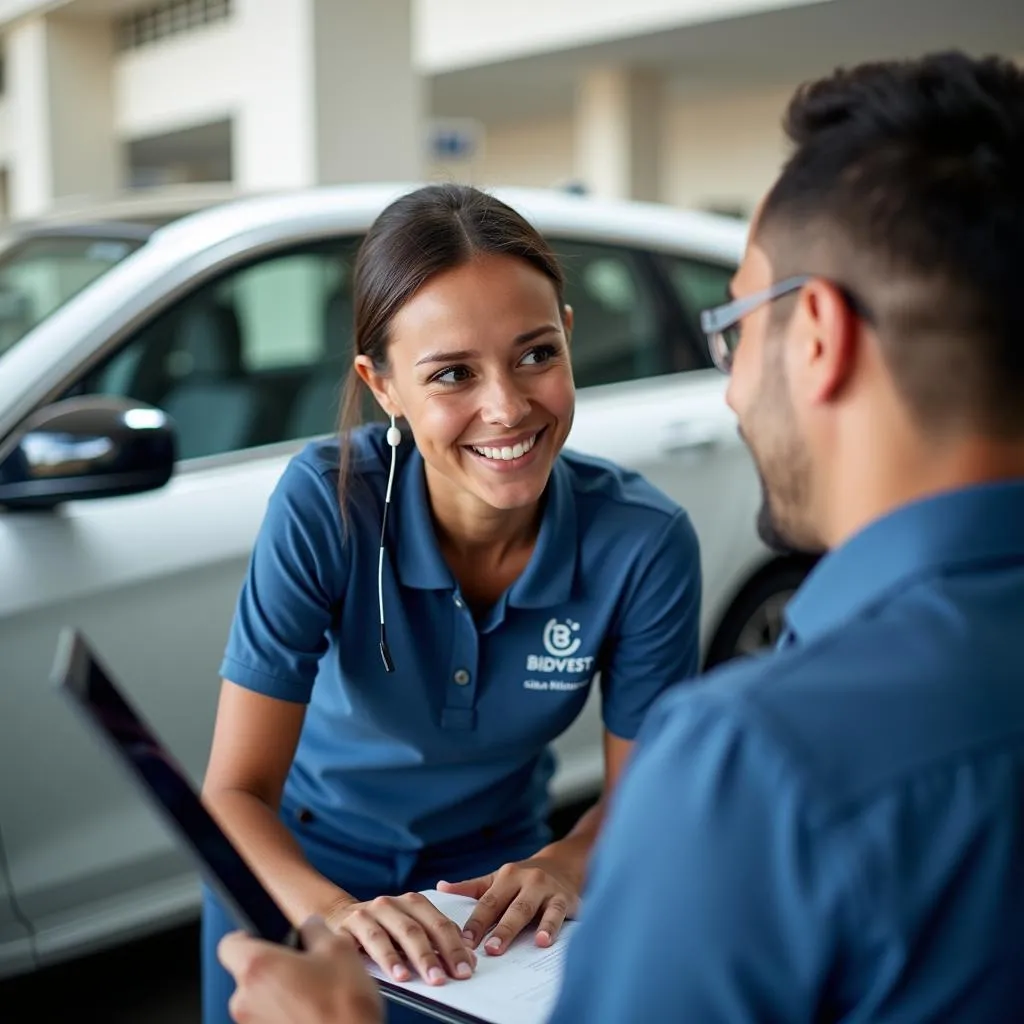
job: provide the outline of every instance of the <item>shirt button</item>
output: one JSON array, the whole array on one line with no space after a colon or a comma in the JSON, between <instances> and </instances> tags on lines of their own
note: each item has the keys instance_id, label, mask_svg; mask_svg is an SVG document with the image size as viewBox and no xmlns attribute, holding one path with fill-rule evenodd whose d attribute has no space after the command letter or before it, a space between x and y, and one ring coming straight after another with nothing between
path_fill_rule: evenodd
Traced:
<instances>
[{"instance_id":1,"label":"shirt button","mask_svg":"<svg viewBox=\"0 0 1024 1024\"><path fill-rule=\"evenodd\" d=\"M455 606L460 609L464 607L464 601L459 597L455 595L454 600Z\"/></svg>"},{"instance_id":2,"label":"shirt button","mask_svg":"<svg viewBox=\"0 0 1024 1024\"><path fill-rule=\"evenodd\" d=\"M460 686L464 686L468 684L470 680L470 673L464 669L458 669L453 676L453 681Z\"/></svg>"}]
</instances>

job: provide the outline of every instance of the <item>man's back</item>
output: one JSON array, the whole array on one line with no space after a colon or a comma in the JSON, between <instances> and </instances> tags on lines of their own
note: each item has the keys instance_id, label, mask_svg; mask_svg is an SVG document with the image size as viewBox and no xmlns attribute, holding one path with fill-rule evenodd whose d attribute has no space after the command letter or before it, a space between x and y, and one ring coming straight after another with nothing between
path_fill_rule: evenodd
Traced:
<instances>
[{"instance_id":1,"label":"man's back","mask_svg":"<svg viewBox=\"0 0 1024 1024\"><path fill-rule=\"evenodd\" d=\"M651 714L638 758L616 802L616 826L599 854L583 914L593 917L572 954L559 1021L685 1020L690 1021L1024 1021L1024 620L1024 482L974 488L918 502L876 522L821 563L790 606L788 645L776 654L725 668L694 689L677 689ZM602 933L607 983L589 978L587 940ZM648 891L662 891L663 902L634 896L640 878Z\"/></svg>"}]
</instances>

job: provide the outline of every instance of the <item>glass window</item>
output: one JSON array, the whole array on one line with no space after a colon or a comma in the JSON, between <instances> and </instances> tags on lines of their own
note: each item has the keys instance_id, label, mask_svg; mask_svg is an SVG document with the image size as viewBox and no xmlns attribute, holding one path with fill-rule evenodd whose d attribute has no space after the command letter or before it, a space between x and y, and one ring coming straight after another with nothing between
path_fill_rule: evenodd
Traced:
<instances>
[{"instance_id":1,"label":"glass window","mask_svg":"<svg viewBox=\"0 0 1024 1024\"><path fill-rule=\"evenodd\" d=\"M656 300L639 255L631 250L613 246L555 239L552 244L562 263L566 276L566 301L574 310L574 327L572 341L572 360L577 387L584 387L639 379L667 372L668 367Z\"/></svg>"},{"instance_id":2,"label":"glass window","mask_svg":"<svg viewBox=\"0 0 1024 1024\"><path fill-rule=\"evenodd\" d=\"M90 236L35 236L15 243L0 256L0 355L29 331L67 302L76 294L138 248L142 241Z\"/></svg>"},{"instance_id":3,"label":"glass window","mask_svg":"<svg viewBox=\"0 0 1024 1024\"><path fill-rule=\"evenodd\" d=\"M150 321L109 360L75 388L75 394L111 394L130 397L160 407L172 416L178 431L181 458L194 458L331 432L336 426L341 381L350 363L352 326L351 275L357 239L278 254L234 271L202 287Z\"/></svg>"},{"instance_id":4,"label":"glass window","mask_svg":"<svg viewBox=\"0 0 1024 1024\"><path fill-rule=\"evenodd\" d=\"M687 257L666 257L665 263L671 284L680 300L697 336L703 337L699 322L700 311L728 302L728 286L735 272L735 267Z\"/></svg>"}]
</instances>

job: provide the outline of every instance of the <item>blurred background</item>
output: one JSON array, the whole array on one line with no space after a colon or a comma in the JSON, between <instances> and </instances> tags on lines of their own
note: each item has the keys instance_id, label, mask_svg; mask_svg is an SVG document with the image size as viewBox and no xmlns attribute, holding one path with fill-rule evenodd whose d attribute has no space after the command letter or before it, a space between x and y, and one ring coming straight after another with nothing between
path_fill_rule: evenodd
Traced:
<instances>
[{"instance_id":1,"label":"blurred background","mask_svg":"<svg viewBox=\"0 0 1024 1024\"><path fill-rule=\"evenodd\" d=\"M391 193L357 187L453 180L510 190L567 261L579 403L572 444L641 470L688 508L700 535L706 591L701 640L705 666L773 643L784 604L811 564L766 552L753 532L760 487L721 400L725 380L712 368L696 321L700 307L720 301L743 244L747 219L786 155L780 116L796 85L845 64L956 48L1024 61L1024 0L112 0L0 0L0 1022L90 1018L111 1023L195 1024L198 1019L197 879L170 835L80 724L67 722L44 685L58 626L82 622L197 782L208 750L220 652L266 495L300 442L331 430L350 326L350 264L358 239ZM13 449L26 461L73 427L58 415L60 399L102 396L163 408L177 425L177 462L142 495L76 491L90 470L45 465L32 503L5 459ZM554 826L563 831L594 796L600 773L596 709L562 747ZM252 196L291 197L266 203L220 204Z\"/></svg>"},{"instance_id":2,"label":"blurred background","mask_svg":"<svg viewBox=\"0 0 1024 1024\"><path fill-rule=\"evenodd\" d=\"M794 85L846 61L911 55L946 46L1024 56L1024 5L1015 0L559 0L185 0L1 0L0 5L0 216L25 219L64 204L100 199L124 190L190 183L223 183L245 192L343 182L453 178L483 185L574 186L596 196L641 199L745 215L772 177L782 155L779 115Z\"/></svg>"}]
</instances>

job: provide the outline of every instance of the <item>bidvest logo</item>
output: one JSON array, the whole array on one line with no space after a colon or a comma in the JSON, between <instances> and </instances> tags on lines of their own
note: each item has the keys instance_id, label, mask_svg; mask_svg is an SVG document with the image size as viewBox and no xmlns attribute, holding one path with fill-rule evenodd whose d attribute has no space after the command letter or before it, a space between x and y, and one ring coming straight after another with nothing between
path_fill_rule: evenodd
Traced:
<instances>
[{"instance_id":1,"label":"bidvest logo","mask_svg":"<svg viewBox=\"0 0 1024 1024\"><path fill-rule=\"evenodd\" d=\"M552 618L544 626L542 640L546 655L527 655L526 667L529 672L580 674L590 671L594 660L593 656L581 657L573 657L583 644L579 634L580 624L569 619L562 621Z\"/></svg>"},{"instance_id":2,"label":"bidvest logo","mask_svg":"<svg viewBox=\"0 0 1024 1024\"><path fill-rule=\"evenodd\" d=\"M553 618L546 623L543 633L543 644L548 653L554 657L568 657L574 654L579 648L582 642L579 637L572 634L579 632L579 623L567 620L564 624Z\"/></svg>"}]
</instances>

